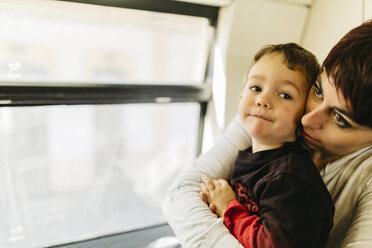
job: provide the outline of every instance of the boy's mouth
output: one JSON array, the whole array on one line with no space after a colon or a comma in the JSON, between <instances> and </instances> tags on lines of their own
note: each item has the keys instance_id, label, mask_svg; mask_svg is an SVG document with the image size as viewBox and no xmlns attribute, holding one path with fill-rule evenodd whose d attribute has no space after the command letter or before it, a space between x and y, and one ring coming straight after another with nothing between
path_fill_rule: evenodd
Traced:
<instances>
[{"instance_id":1,"label":"boy's mouth","mask_svg":"<svg viewBox=\"0 0 372 248\"><path fill-rule=\"evenodd\" d=\"M272 120L262 115L258 114L247 114L250 116L258 118L271 122L274 122Z\"/></svg>"}]
</instances>

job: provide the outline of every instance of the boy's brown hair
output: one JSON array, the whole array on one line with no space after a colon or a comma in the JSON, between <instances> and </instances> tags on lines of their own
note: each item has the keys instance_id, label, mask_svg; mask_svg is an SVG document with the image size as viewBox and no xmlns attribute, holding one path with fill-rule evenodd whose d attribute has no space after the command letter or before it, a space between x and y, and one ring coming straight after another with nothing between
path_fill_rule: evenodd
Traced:
<instances>
[{"instance_id":1,"label":"boy's brown hair","mask_svg":"<svg viewBox=\"0 0 372 248\"><path fill-rule=\"evenodd\" d=\"M300 71L304 75L307 80L308 84L313 84L316 80L320 71L320 66L316 58L313 54L302 47L295 43L284 43L286 44L267 45L262 48L255 54L251 67L260 59L265 55L277 53L282 55L284 60L283 61L290 70L295 70ZM244 80L245 83L249 73L249 70Z\"/></svg>"}]
</instances>

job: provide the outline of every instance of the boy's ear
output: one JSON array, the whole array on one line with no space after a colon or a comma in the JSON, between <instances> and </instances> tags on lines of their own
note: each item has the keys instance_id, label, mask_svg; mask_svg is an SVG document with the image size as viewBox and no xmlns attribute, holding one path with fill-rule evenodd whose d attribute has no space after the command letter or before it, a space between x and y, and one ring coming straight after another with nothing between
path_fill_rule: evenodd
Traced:
<instances>
[{"instance_id":1,"label":"boy's ear","mask_svg":"<svg viewBox=\"0 0 372 248\"><path fill-rule=\"evenodd\" d=\"M241 101L242 97L242 93L241 92L239 98Z\"/></svg>"}]
</instances>

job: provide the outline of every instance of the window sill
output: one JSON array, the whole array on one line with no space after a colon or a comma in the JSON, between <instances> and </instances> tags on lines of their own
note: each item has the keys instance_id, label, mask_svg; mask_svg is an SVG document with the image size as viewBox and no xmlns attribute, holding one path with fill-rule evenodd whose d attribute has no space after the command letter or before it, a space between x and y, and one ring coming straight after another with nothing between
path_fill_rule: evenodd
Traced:
<instances>
[{"instance_id":1,"label":"window sill","mask_svg":"<svg viewBox=\"0 0 372 248\"><path fill-rule=\"evenodd\" d=\"M106 236L72 243L54 246L49 247L52 248L79 248L93 248L97 247L102 248L102 247L109 248L125 247L126 248L145 248L149 244L154 241L162 237L169 236L174 236L173 232L168 224L164 224L155 226L123 233Z\"/></svg>"}]
</instances>

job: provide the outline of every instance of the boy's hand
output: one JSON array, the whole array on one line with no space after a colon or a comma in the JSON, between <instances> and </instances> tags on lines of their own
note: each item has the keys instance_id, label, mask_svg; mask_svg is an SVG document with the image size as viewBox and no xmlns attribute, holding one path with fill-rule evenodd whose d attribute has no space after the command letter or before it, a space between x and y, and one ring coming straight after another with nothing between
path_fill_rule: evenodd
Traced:
<instances>
[{"instance_id":1,"label":"boy's hand","mask_svg":"<svg viewBox=\"0 0 372 248\"><path fill-rule=\"evenodd\" d=\"M227 207L228 203L236 198L236 194L226 180L222 179L215 180L211 180L208 176L204 175L202 176L201 191L200 195L205 203L209 204L210 209L218 215L218 217L222 217Z\"/></svg>"}]
</instances>

